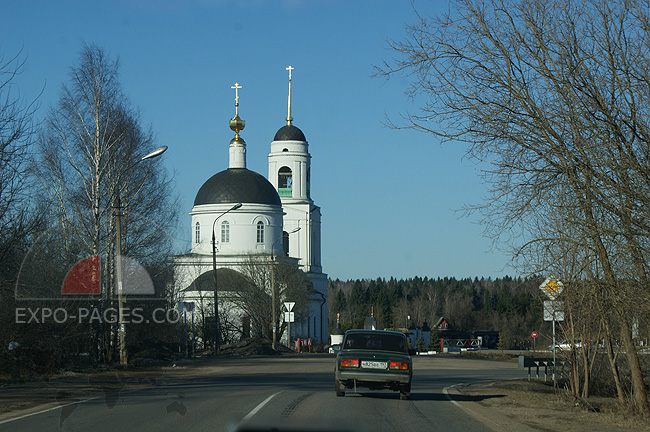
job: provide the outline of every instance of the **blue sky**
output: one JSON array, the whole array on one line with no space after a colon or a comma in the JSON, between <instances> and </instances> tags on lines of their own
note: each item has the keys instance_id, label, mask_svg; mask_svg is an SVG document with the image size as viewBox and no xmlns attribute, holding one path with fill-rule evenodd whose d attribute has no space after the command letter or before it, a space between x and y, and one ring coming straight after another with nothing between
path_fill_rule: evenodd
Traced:
<instances>
[{"instance_id":1,"label":"blue sky","mask_svg":"<svg viewBox=\"0 0 650 432\"><path fill-rule=\"evenodd\" d=\"M50 104L55 103L71 66L76 64L82 43L96 43L121 61L121 83L132 104L140 110L143 124L154 129L159 145L168 145L164 163L174 174L183 214L177 241L188 246L190 238L190 210L196 193L205 180L228 166L229 120L234 114L234 82L240 83L240 116L247 121L242 136L247 142L247 167L267 176L267 158L274 133L285 123L287 94L287 66L294 66L292 116L308 140L312 161L311 197L322 209L322 268L332 278L347 279L389 277L496 277L513 273L506 255L494 249L475 218L459 218L456 211L466 204L477 203L486 192L473 165L463 159L465 148L460 144L441 144L436 137L410 130L395 130L383 126L386 116L398 120L400 113L415 109L404 94L406 80L373 78L373 66L394 55L387 48L386 39L404 39L404 26L415 21L409 0L174 0L48 1L23 0L4 3L0 10L0 51L7 59L22 48L27 61L24 72L17 81L21 95L28 100L42 92L38 117L43 119ZM445 1L415 0L415 7L426 14L435 14L449 7Z\"/></svg>"}]
</instances>

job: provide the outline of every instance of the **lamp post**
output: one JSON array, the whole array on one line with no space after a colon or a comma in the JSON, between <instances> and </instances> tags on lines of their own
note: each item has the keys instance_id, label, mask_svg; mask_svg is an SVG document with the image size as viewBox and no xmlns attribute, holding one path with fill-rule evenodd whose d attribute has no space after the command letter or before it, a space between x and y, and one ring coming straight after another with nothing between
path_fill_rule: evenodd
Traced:
<instances>
[{"instance_id":1,"label":"lamp post","mask_svg":"<svg viewBox=\"0 0 650 432\"><path fill-rule=\"evenodd\" d=\"M277 331L277 313L276 300L275 279L274 248L275 244L280 240L284 239L284 233L280 238L276 239L272 244L271 253L271 280L272 302L272 347L274 350L277 349L276 335ZM300 230L300 227L298 227L293 230L289 232L287 232L287 236L296 232Z\"/></svg>"},{"instance_id":2,"label":"lamp post","mask_svg":"<svg viewBox=\"0 0 650 432\"><path fill-rule=\"evenodd\" d=\"M229 209L221 214L213 221L212 232L212 248L213 270L214 294L214 311L216 327L215 342L215 355L218 356L220 352L220 333L218 311L218 288L217 279L216 256L216 250L215 227L217 220L231 211L238 209L242 207L242 203L237 203Z\"/></svg>"},{"instance_id":3,"label":"lamp post","mask_svg":"<svg viewBox=\"0 0 650 432\"><path fill-rule=\"evenodd\" d=\"M124 300L123 295L123 282L122 265L121 218L120 199L119 192L119 183L116 192L116 204L117 208L116 217L116 247L117 251L116 258L116 273L118 297L118 316L119 320L118 335L120 350L120 363L126 367L128 361L126 345L126 334L125 323L123 317ZM141 161L154 158L159 156L167 150L168 146L162 146L155 149L128 167L123 173L130 170Z\"/></svg>"}]
</instances>

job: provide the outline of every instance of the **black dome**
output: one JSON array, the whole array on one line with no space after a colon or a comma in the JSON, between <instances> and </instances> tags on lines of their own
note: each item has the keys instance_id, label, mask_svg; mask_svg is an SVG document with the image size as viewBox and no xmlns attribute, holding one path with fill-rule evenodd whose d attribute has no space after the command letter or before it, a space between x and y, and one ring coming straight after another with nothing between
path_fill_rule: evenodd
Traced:
<instances>
[{"instance_id":1,"label":"black dome","mask_svg":"<svg viewBox=\"0 0 650 432\"><path fill-rule=\"evenodd\" d=\"M306 142L305 136L302 131L298 128L292 125L285 125L276 132L274 139L274 141L301 141Z\"/></svg>"},{"instance_id":2,"label":"black dome","mask_svg":"<svg viewBox=\"0 0 650 432\"><path fill-rule=\"evenodd\" d=\"M199 190L195 198L194 205L230 203L250 203L274 205L281 206L281 201L277 192L271 183L263 176L253 171L243 168L232 168L219 172L206 181Z\"/></svg>"}]
</instances>

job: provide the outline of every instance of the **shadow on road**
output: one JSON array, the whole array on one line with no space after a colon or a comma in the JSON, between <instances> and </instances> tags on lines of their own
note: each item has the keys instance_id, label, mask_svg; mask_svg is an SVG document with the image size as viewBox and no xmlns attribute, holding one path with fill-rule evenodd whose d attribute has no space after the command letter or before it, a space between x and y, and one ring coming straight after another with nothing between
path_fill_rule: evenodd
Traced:
<instances>
[{"instance_id":1,"label":"shadow on road","mask_svg":"<svg viewBox=\"0 0 650 432\"><path fill-rule=\"evenodd\" d=\"M451 395L447 396L445 393L429 392L412 392L410 396L410 401L439 401L448 402L450 397L453 401L462 402L479 402L488 399L505 397L506 395L501 394L487 395ZM346 397L355 395L375 399L394 399L399 400L399 392L357 392L356 394L348 391Z\"/></svg>"}]
</instances>

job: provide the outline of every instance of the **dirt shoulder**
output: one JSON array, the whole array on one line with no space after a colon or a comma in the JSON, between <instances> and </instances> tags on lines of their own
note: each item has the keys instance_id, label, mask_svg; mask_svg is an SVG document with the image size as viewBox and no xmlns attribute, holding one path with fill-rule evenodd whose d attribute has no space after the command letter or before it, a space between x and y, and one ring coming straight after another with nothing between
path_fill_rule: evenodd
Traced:
<instances>
[{"instance_id":1,"label":"dirt shoulder","mask_svg":"<svg viewBox=\"0 0 650 432\"><path fill-rule=\"evenodd\" d=\"M616 399L605 397L591 397L587 400L576 399L565 389L555 389L551 380L534 379L526 379L456 386L448 390L450 397L460 406L495 430L501 431L509 429L519 431L560 431L569 430L573 432L650 431L650 422L627 412L619 406ZM444 356L454 356L465 359L475 359L512 362L517 363L519 355L530 355L529 351L485 351L456 354L440 354Z\"/></svg>"},{"instance_id":2,"label":"dirt shoulder","mask_svg":"<svg viewBox=\"0 0 650 432\"><path fill-rule=\"evenodd\" d=\"M608 398L590 398L587 403L569 397L564 390L555 391L551 383L546 383L542 380L531 380L523 379L519 380L460 386L449 389L449 396L464 409L496 431L510 430L525 431L559 431L570 430L574 432L650 431L650 425L637 417L623 414L617 411L616 401Z\"/></svg>"}]
</instances>

